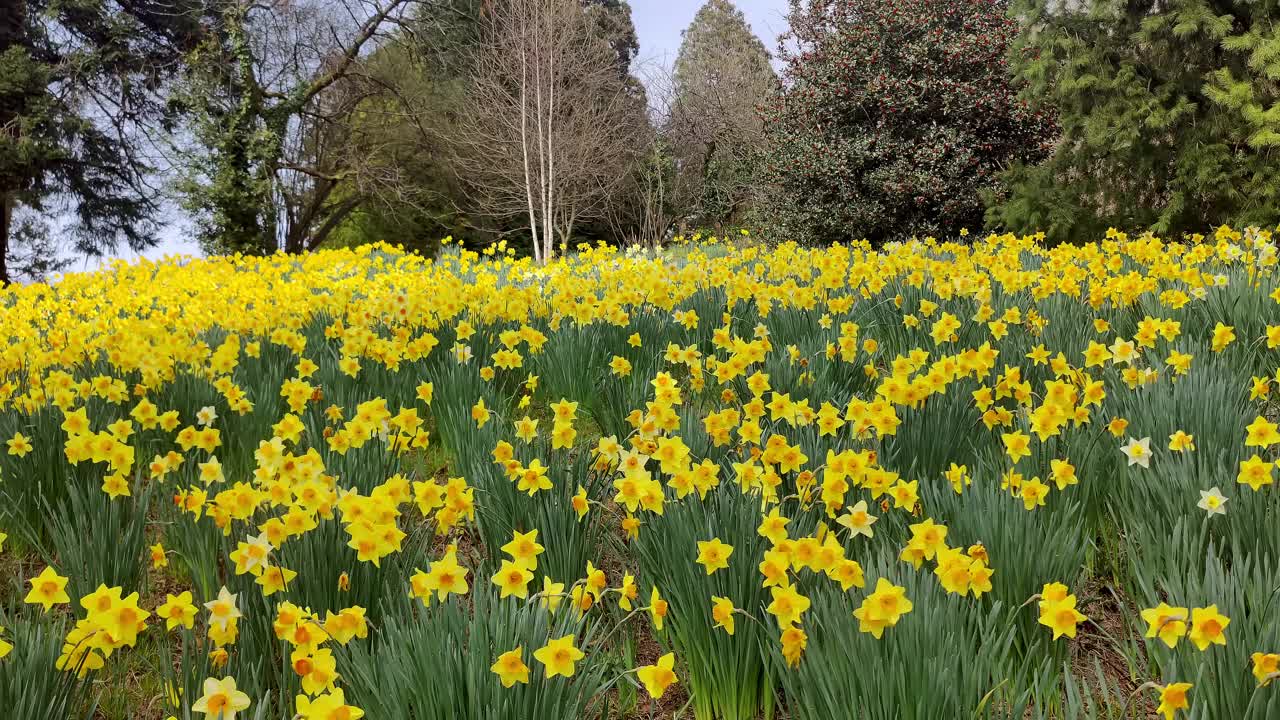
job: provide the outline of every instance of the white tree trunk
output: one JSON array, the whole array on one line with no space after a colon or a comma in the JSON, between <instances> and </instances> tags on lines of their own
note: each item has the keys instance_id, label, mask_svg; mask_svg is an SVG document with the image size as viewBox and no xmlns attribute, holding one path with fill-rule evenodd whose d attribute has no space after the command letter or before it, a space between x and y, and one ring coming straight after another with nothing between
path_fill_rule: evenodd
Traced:
<instances>
[{"instance_id":1,"label":"white tree trunk","mask_svg":"<svg viewBox=\"0 0 1280 720\"><path fill-rule=\"evenodd\" d=\"M528 67L529 62L528 53L529 49L527 43L521 43L520 49L521 59L521 75L519 87L520 137L522 150L525 191L528 205L529 226L532 237L532 244L535 256L535 261L541 264L543 260L538 233L538 226L533 197L533 179L530 172L528 114L528 82L529 78ZM521 36L527 36L526 14L521 13Z\"/></svg>"},{"instance_id":2,"label":"white tree trunk","mask_svg":"<svg viewBox=\"0 0 1280 720\"><path fill-rule=\"evenodd\" d=\"M555 189L555 145L554 122L555 118L556 60L559 44L555 42L548 42L548 72L547 135L547 169L546 196L543 221L544 262L550 262L555 256L554 241L552 235L555 213L554 193ZM549 39L558 31L554 21L555 13L548 12L544 14L548 18L547 27Z\"/></svg>"},{"instance_id":3,"label":"white tree trunk","mask_svg":"<svg viewBox=\"0 0 1280 720\"><path fill-rule=\"evenodd\" d=\"M543 265L550 260L546 247L545 222L547 204L548 180L547 163L550 151L547 145L547 134L544 93L549 80L545 67L549 50L547 40L545 6L539 2L532 3L534 20L534 30L531 37L531 43L534 55L534 109L536 120L538 164L538 196L540 219L543 224L542 233L542 248L540 261ZM535 243L538 235L535 231Z\"/></svg>"},{"instance_id":4,"label":"white tree trunk","mask_svg":"<svg viewBox=\"0 0 1280 720\"><path fill-rule=\"evenodd\" d=\"M640 148L633 140L647 121L643 109L628 93L628 84L618 76L615 53L600 37L580 0L502 0L488 19L483 45L475 50L473 78L467 89L469 111L448 134L458 180L471 189L476 212L508 225L515 218L529 229L534 260L543 265L555 257L558 245L570 241L575 227L563 227L570 217L576 222L607 217L612 193L623 181Z\"/></svg>"}]
</instances>

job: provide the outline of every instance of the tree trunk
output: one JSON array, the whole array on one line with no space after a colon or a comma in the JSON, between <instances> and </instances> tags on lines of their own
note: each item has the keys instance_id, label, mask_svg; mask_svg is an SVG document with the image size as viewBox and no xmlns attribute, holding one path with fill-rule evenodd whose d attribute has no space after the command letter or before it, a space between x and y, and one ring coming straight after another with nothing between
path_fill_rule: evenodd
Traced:
<instances>
[{"instance_id":1,"label":"tree trunk","mask_svg":"<svg viewBox=\"0 0 1280 720\"><path fill-rule=\"evenodd\" d=\"M6 177L4 189L0 190L0 289L12 282L9 265L10 236L12 229L14 209L16 205L15 189L23 187L23 179ZM0 17L0 54L25 42L27 9L24 0L8 0L3 2L4 10ZM0 133L10 133L16 145L18 125L12 121L24 111L28 98L24 96L8 98L8 104L0 109ZM5 172L12 172L13 168L9 165Z\"/></svg>"},{"instance_id":2,"label":"tree trunk","mask_svg":"<svg viewBox=\"0 0 1280 720\"><path fill-rule=\"evenodd\" d=\"M561 245L567 246L572 236L573 229L576 224L577 212L575 211L566 214L563 222L557 230L560 238Z\"/></svg>"},{"instance_id":3,"label":"tree trunk","mask_svg":"<svg viewBox=\"0 0 1280 720\"><path fill-rule=\"evenodd\" d=\"M548 201L549 183L548 160L550 156L550 149L547 144L548 133L546 107L544 96L544 83L549 82L544 77L546 59L549 48L544 45L545 40L543 7L539 2L529 6L533 8L533 28L531 36L531 44L533 55L533 69L535 128L537 135L539 202L542 226L541 230L543 246L541 260L542 265L551 261L550 250L553 245L553 239L548 237L550 222L548 215Z\"/></svg>"},{"instance_id":4,"label":"tree trunk","mask_svg":"<svg viewBox=\"0 0 1280 720\"><path fill-rule=\"evenodd\" d=\"M345 200L336 208L332 209L328 217L323 224L310 235L305 242L305 250L310 251L316 250L341 223L363 203L364 198L357 195Z\"/></svg>"},{"instance_id":5,"label":"tree trunk","mask_svg":"<svg viewBox=\"0 0 1280 720\"><path fill-rule=\"evenodd\" d=\"M547 84L548 88L546 141L547 155L546 203L544 211L544 262L550 262L555 254L554 242L552 235L555 213L555 140L554 131L556 91L557 82L555 61L559 48L554 36L558 30L554 23L556 15L551 10L552 6L548 6L545 11L547 20L547 34L546 38L549 64Z\"/></svg>"},{"instance_id":6,"label":"tree trunk","mask_svg":"<svg viewBox=\"0 0 1280 720\"><path fill-rule=\"evenodd\" d=\"M11 230L14 202L13 193L5 193L0 199L0 288L8 286L11 280L8 264L10 229Z\"/></svg>"},{"instance_id":7,"label":"tree trunk","mask_svg":"<svg viewBox=\"0 0 1280 720\"><path fill-rule=\"evenodd\" d=\"M525 19L522 14L521 42L520 47L521 58L520 101L520 137L522 149L526 196L528 203L529 222L533 248L536 262L541 264L542 258L537 219L533 198L533 180L531 176L529 152L528 109L528 58L527 29L524 25Z\"/></svg>"}]
</instances>

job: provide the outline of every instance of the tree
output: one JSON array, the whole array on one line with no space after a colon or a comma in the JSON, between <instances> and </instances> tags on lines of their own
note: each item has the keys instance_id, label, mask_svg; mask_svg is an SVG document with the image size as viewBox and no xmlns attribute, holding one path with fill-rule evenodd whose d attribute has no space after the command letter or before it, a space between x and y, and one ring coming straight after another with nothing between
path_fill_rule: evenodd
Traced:
<instances>
[{"instance_id":1,"label":"tree","mask_svg":"<svg viewBox=\"0 0 1280 720\"><path fill-rule=\"evenodd\" d=\"M21 274L34 274L50 267L48 253L49 225L40 218L64 210L70 215L75 251L97 256L124 243L136 251L156 244L149 219L154 211L156 192L146 183L151 167L144 156L151 131L159 128L164 116L161 93L184 53L201 40L200 5L197 0L118 2L110 0L5 0L0 8L0 286Z\"/></svg>"},{"instance_id":2,"label":"tree","mask_svg":"<svg viewBox=\"0 0 1280 720\"><path fill-rule=\"evenodd\" d=\"M184 89L174 101L192 116L193 147L177 148L184 174L177 186L185 208L197 218L200 241L207 251L261 254L276 251L301 252L316 249L373 190L393 185L399 178L380 174L387 166L371 169L354 149L352 117L377 90L359 70L366 50L403 21L412 0L351 0L264 5L253 0L219 0L210 20L213 30L208 40L189 55Z\"/></svg>"},{"instance_id":3,"label":"tree","mask_svg":"<svg viewBox=\"0 0 1280 720\"><path fill-rule=\"evenodd\" d=\"M752 202L759 184L755 174L764 139L760 109L777 91L778 81L766 49L747 24L742 12L727 0L707 0L684 33L675 65L671 103L665 122L666 137L677 159L677 202L686 207L694 224L720 226L733 220Z\"/></svg>"},{"instance_id":4,"label":"tree","mask_svg":"<svg viewBox=\"0 0 1280 720\"><path fill-rule=\"evenodd\" d=\"M503 235L528 248L528 209L521 205L522 223L513 215L493 212L485 193L474 191L468 171L455 168L459 119L471 113L466 100L477 58L493 18L487 13L494 0L432 0L421 3L393 42L381 44L360 68L380 89L379 95L363 104L353 123L359 132L352 146L370 167L399 171L401 179L392 192L371 193L330 238L333 242L349 244L385 240L430 253L438 239L447 235L470 245L483 246ZM636 113L643 107L644 89L630 73L639 46L627 3L620 0L580 0L590 30L609 46L619 82L624 84ZM600 218L584 218L573 232L583 236L621 238L630 230L613 226L614 219L630 220L624 191L631 186L632 177L621 178L608 208L608 225ZM346 193L348 183L341 183L338 193Z\"/></svg>"},{"instance_id":5,"label":"tree","mask_svg":"<svg viewBox=\"0 0 1280 720\"><path fill-rule=\"evenodd\" d=\"M484 23L483 9L488 0L434 0L420 5L395 42L383 44L361 66L380 92L364 104L352 123L357 130L352 150L364 158L368 167L402 175L394 193L374 193L342 223L331 237L334 243L351 244L385 241L430 254L440 239L447 236L468 245L484 245L505 228L489 224L483 216L474 216L463 185L451 162L449 139L456 119L466 112L464 92L474 53L479 44ZM338 193L360 193L353 182L343 182Z\"/></svg>"},{"instance_id":6,"label":"tree","mask_svg":"<svg viewBox=\"0 0 1280 720\"><path fill-rule=\"evenodd\" d=\"M651 248L659 246L671 233L684 214L685 206L675 197L676 169L673 154L663 134L653 127L645 127L637 133L635 161L608 206L606 218L612 240L625 245L640 245Z\"/></svg>"},{"instance_id":7,"label":"tree","mask_svg":"<svg viewBox=\"0 0 1280 720\"><path fill-rule=\"evenodd\" d=\"M1016 164L1005 177L1010 190L988 214L989 221L1015 228L1039 228L1058 241L1097 238L1106 228L1147 229L1172 238L1221 221L1274 225L1280 218L1280 153L1280 27L1276 23L1277 3L1240 0L1090 0L1069 4L1044 0L1019 0L1014 9L1024 22L1012 68L1028 101L1057 113L1063 131L1050 159L1041 165Z\"/></svg>"},{"instance_id":8,"label":"tree","mask_svg":"<svg viewBox=\"0 0 1280 720\"><path fill-rule=\"evenodd\" d=\"M464 98L466 111L458 117L450 138L455 172L474 198L474 208L500 222L523 216L536 259L543 263L555 255L556 238L565 244L575 228L586 221L604 219L610 200L636 156L635 134L644 126L643 96L630 76L619 73L620 56L610 36L600 33L593 8L575 0L509 0L495 5L485 21L482 38L474 53Z\"/></svg>"},{"instance_id":9,"label":"tree","mask_svg":"<svg viewBox=\"0 0 1280 720\"><path fill-rule=\"evenodd\" d=\"M876 243L910 236L945 235L983 223L983 194L999 190L998 172L1014 161L1034 162L1047 154L1054 127L1049 116L1016 98L1007 73L1006 54L1019 29L1000 0L791 0L789 33L783 37L784 88L767 110L768 177L773 183L771 213L779 222L778 232L800 240L830 242L866 238Z\"/></svg>"},{"instance_id":10,"label":"tree","mask_svg":"<svg viewBox=\"0 0 1280 720\"><path fill-rule=\"evenodd\" d=\"M325 242L350 245L385 241L427 254L434 253L437 241L446 236L473 244L486 236L486 229L476 226L465 210L465 195L449 163L448 149L442 139L461 107L461 80L437 60L437 45L421 45L416 42L397 42L380 48L365 64L361 71L374 79L378 94L365 100L350 120L349 149L359 157L365 170L341 182L334 195L361 198L359 205L345 218ZM360 179L376 172L386 178L398 177L398 182L373 187Z\"/></svg>"},{"instance_id":11,"label":"tree","mask_svg":"<svg viewBox=\"0 0 1280 720\"><path fill-rule=\"evenodd\" d=\"M614 66L618 72L619 79L630 85L633 92L640 89L631 74L632 64L639 51L639 40L633 21L629 3L625 0L579 0L586 13L594 35L604 40L612 50L615 56Z\"/></svg>"}]
</instances>

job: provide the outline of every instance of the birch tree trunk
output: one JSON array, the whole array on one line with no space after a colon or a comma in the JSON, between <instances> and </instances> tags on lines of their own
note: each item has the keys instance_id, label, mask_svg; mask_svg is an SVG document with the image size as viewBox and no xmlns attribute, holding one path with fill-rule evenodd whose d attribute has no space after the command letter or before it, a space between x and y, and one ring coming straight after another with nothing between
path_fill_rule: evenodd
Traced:
<instances>
[{"instance_id":1,"label":"birch tree trunk","mask_svg":"<svg viewBox=\"0 0 1280 720\"><path fill-rule=\"evenodd\" d=\"M543 229L543 263L549 263L554 257L555 253L552 233L555 214L555 122L556 116L555 105L557 81L556 50L555 43L548 42L548 71L547 136L547 179L545 185L546 197L543 220L544 224ZM548 12L544 14L548 22L548 36L556 31L554 24L554 13ZM549 5L554 4L557 0L549 0Z\"/></svg>"},{"instance_id":2,"label":"birch tree trunk","mask_svg":"<svg viewBox=\"0 0 1280 720\"><path fill-rule=\"evenodd\" d=\"M519 46L521 69L519 87L520 145L522 151L525 195L527 199L529 228L532 235L532 244L536 262L541 264L543 260L538 234L538 226L533 194L534 180L530 171L529 125L528 117L529 53L528 44L522 42ZM521 30L520 37L528 37L528 16L522 13L520 19Z\"/></svg>"}]
</instances>

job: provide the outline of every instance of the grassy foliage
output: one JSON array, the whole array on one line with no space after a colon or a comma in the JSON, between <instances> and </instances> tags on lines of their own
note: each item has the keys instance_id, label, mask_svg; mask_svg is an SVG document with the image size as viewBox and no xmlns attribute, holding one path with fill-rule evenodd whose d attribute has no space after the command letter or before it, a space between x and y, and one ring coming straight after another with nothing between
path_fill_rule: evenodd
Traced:
<instances>
[{"instance_id":1,"label":"grassy foliage","mask_svg":"<svg viewBox=\"0 0 1280 720\"><path fill-rule=\"evenodd\" d=\"M434 264L384 247L321 252L311 256L146 263L3 292L0 382L0 570L16 580L0 588L0 702L18 718L254 718L591 718L1130 718L1160 716L1261 720L1279 713L1280 590L1274 349L1280 346L1274 252L1269 233L1221 229L1210 243L1177 243L1115 234L1093 245L1046 250L1029 237L811 249L708 240L657 253L590 248L548 267L451 251Z\"/></svg>"}]
</instances>

